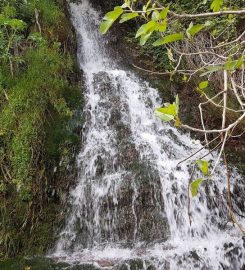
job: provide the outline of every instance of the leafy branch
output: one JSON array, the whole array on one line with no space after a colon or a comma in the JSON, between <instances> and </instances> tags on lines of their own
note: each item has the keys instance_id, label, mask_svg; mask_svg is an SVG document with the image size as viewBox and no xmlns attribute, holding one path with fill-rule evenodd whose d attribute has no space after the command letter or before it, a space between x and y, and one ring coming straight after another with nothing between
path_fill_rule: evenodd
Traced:
<instances>
[{"instance_id":1,"label":"leafy branch","mask_svg":"<svg viewBox=\"0 0 245 270\"><path fill-rule=\"evenodd\" d=\"M197 128L182 123L179 114L179 99L178 94L174 103L165 103L163 107L156 109L156 114L163 122L173 122L177 127L204 134L206 147L210 147L211 143L217 142L213 150L218 150L218 154L211 171L209 171L209 165L208 161L202 160L198 160L196 164L205 177L209 179L214 173L221 159L224 155L225 147L228 140L234 137L241 137L245 131L244 125L245 115L245 78L244 74L245 64L245 31L238 34L235 30L232 35L223 35L228 27L235 27L235 18L245 15L245 9L237 9L236 6L227 8L223 0L212 0L209 9L211 10L203 13L179 13L174 10L173 4L163 5L154 0L149 0L146 4L141 5L135 0L124 0L124 5L113 8L114 10L106 14L100 28L101 32L105 34L115 22L123 23L136 18L140 24L136 34L135 38L140 39L140 44L143 46L153 38L152 45L156 47L160 46L164 46L167 52L167 56L173 69L160 72L156 72L145 70L151 73L173 76L176 74L183 76L183 81L189 82L193 78L198 81L196 90L200 95L203 101L199 103L198 107L200 114L201 127ZM207 128L205 120L205 112L204 107L213 106L217 111L221 120L219 128ZM190 183L190 189L193 197L197 195L199 187L206 179L200 178ZM224 29L217 36L217 16L224 17ZM213 86L216 93L210 94L208 90ZM202 147L199 151L191 155L192 157L206 148ZM215 136L215 139L210 141L210 135ZM185 161L189 159L190 157L186 157ZM234 216L233 211L230 217ZM236 135L238 131L240 135ZM227 188L229 191L229 184Z\"/></svg>"}]
</instances>

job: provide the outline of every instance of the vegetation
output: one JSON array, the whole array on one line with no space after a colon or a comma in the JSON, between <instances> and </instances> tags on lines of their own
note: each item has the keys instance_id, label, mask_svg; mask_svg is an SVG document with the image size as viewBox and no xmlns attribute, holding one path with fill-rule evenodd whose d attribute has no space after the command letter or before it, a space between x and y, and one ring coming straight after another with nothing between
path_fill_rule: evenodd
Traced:
<instances>
[{"instance_id":1,"label":"vegetation","mask_svg":"<svg viewBox=\"0 0 245 270\"><path fill-rule=\"evenodd\" d=\"M49 217L50 207L54 207L54 198L50 195L57 192L53 171L62 159L72 156L73 146L77 144L78 140L72 125L74 121L74 112L79 108L81 101L77 72L74 54L75 48L71 42L73 33L64 12L65 8L65 1L39 0L3 0L0 4L0 256L10 256L18 254L20 250L24 252L34 245L39 253L49 245L50 231L52 227L46 225L54 221L55 209ZM58 186L62 191L62 181ZM28 239L29 235L32 230L32 238ZM43 233L37 237L38 231Z\"/></svg>"},{"instance_id":2,"label":"vegetation","mask_svg":"<svg viewBox=\"0 0 245 270\"><path fill-rule=\"evenodd\" d=\"M159 1L151 0L147 1L125 0L123 4L115 7L113 11L108 12L100 26L101 33L105 34L118 19L121 24L133 19L137 21L137 30L135 38L139 39L141 46L162 47L160 52L168 57L168 69L159 74L168 75L172 78L176 76L181 77L184 82L193 81L196 85L196 90L200 95L202 100L198 105L200 116L200 127L193 127L182 123L179 111L179 98L173 103L166 103L163 108L156 109L156 114L165 122L173 122L177 127L204 134L205 139L203 143L205 146L184 161L188 160L205 149L205 147L210 147L210 151L219 150L215 163L211 164L206 160L193 161L193 173L197 168L202 172L203 178L191 179L189 184L190 192L194 198L202 182L211 178L214 173L222 157L227 170L227 205L230 218L245 235L245 231L237 221L232 209L232 202L230 190L230 173L227 165L225 149L228 140L235 137L241 139L245 131L245 94L244 81L245 55L244 44L245 31L239 27L245 19L245 7L242 1L209 0L203 1L171 1L165 0ZM220 123L214 127L210 127L206 119L209 114L207 107L213 106L219 115ZM209 91L211 87L215 91Z\"/></svg>"}]
</instances>

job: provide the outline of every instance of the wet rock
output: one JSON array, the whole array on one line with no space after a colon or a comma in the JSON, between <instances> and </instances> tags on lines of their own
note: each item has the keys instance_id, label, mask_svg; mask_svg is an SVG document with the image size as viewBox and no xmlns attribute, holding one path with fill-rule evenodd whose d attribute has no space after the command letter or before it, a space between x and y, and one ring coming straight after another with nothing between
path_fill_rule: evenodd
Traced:
<instances>
[{"instance_id":1,"label":"wet rock","mask_svg":"<svg viewBox=\"0 0 245 270\"><path fill-rule=\"evenodd\" d=\"M116 124L115 127L114 127L117 133L117 139L119 144L121 144L126 141L126 142L129 141L132 136L132 134L130 128L126 125L120 122Z\"/></svg>"},{"instance_id":2,"label":"wet rock","mask_svg":"<svg viewBox=\"0 0 245 270\"><path fill-rule=\"evenodd\" d=\"M129 142L125 144L122 144L120 147L119 158L119 162L124 169L130 169L138 158L139 158L139 154L137 150L135 148L134 144L133 144Z\"/></svg>"},{"instance_id":3,"label":"wet rock","mask_svg":"<svg viewBox=\"0 0 245 270\"><path fill-rule=\"evenodd\" d=\"M96 171L96 175L101 175L103 173L104 169L104 165L103 160L101 156L98 156L95 162Z\"/></svg>"},{"instance_id":4,"label":"wet rock","mask_svg":"<svg viewBox=\"0 0 245 270\"><path fill-rule=\"evenodd\" d=\"M99 267L94 266L94 265L89 264L85 264L83 265L78 265L71 267L65 268L68 270L101 270L101 268ZM104 268L102 269L106 270L108 269ZM61 268L60 270L62 270Z\"/></svg>"},{"instance_id":5,"label":"wet rock","mask_svg":"<svg viewBox=\"0 0 245 270\"><path fill-rule=\"evenodd\" d=\"M113 108L115 109L112 109L109 120L109 125L114 125L120 121L121 119L121 114L119 109Z\"/></svg>"}]
</instances>

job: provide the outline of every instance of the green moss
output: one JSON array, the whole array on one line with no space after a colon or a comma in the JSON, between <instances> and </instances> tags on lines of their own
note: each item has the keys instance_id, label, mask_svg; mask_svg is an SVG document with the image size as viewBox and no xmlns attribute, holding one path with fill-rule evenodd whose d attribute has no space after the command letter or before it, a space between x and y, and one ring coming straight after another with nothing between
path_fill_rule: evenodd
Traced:
<instances>
[{"instance_id":1,"label":"green moss","mask_svg":"<svg viewBox=\"0 0 245 270\"><path fill-rule=\"evenodd\" d=\"M74 36L68 19L65 17L64 1L39 0L21 1L4 1L0 3L0 17L6 8L13 11L12 17L25 22L26 27L16 32L0 26L4 38L0 39L0 50L3 50L5 57L0 56L0 166L0 257L16 256L18 254L41 254L46 251L53 239L53 227L58 209L59 201L58 194L67 187L67 179L64 179L66 172L62 171L64 177L55 177L53 173L55 167L64 159L69 165L74 159L73 152L79 144L78 130L78 112L82 106L81 92L79 88L78 70L75 60L75 46L72 42ZM39 22L41 26L42 33L37 33L35 18L35 8L39 14ZM6 46L9 37L13 37L11 45L7 51ZM18 56L14 49L18 47Z\"/></svg>"}]
</instances>

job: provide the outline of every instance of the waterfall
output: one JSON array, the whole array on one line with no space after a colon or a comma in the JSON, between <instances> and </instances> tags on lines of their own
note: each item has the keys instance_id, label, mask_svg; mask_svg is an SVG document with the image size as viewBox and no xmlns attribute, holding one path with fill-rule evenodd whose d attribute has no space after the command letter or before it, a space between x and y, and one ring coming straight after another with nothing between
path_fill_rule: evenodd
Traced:
<instances>
[{"instance_id":1,"label":"waterfall","mask_svg":"<svg viewBox=\"0 0 245 270\"><path fill-rule=\"evenodd\" d=\"M130 71L123 69L109 56L105 38L100 35L99 30L100 14L90 5L89 0L83 0L80 4L70 3L71 17L78 36L78 59L85 78L85 106L83 116L85 123L82 138L82 148L78 157L79 174L76 186L70 193L70 204L65 225L59 236L53 256L63 261L81 263L94 263L102 267L102 261L110 265L110 269L124 263L127 267L122 269L207 269L212 270L225 269L236 270L244 268L245 260L243 240L239 231L229 222L225 198L226 180L222 165L210 182L201 186L199 195L190 201L190 216L188 212L188 185L190 174L189 161L177 166L179 162L202 147L200 142L191 139L188 134L183 134L171 125L163 123L155 117L154 112L161 102L157 91ZM231 180L240 186L242 179L234 169ZM130 262L133 258L142 261L142 267L130 268ZM208 159L215 158L209 154ZM191 214L191 227L189 220Z\"/></svg>"}]
</instances>

